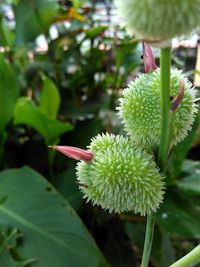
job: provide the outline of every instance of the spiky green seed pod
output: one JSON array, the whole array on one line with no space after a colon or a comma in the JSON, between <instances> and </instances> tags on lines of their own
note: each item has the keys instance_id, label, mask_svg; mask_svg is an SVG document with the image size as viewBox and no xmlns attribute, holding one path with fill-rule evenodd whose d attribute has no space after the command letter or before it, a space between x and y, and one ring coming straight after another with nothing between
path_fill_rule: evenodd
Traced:
<instances>
[{"instance_id":1,"label":"spiky green seed pod","mask_svg":"<svg viewBox=\"0 0 200 267\"><path fill-rule=\"evenodd\" d=\"M82 161L77 164L77 175L80 187L86 199L94 204L99 205L104 209L119 213L125 211L133 211L142 215L150 214L151 212L156 211L163 198L163 179L157 168L152 156L140 148L135 146L132 141L122 136L117 136L110 134L102 134L93 138L89 148L92 152L94 156L90 163Z\"/></svg>"},{"instance_id":2,"label":"spiky green seed pod","mask_svg":"<svg viewBox=\"0 0 200 267\"><path fill-rule=\"evenodd\" d=\"M160 41L173 38L173 37L188 34L193 30L200 26L200 0L172 0L168 1L164 0L141 0L143 1L135 0L115 0L116 5L118 9L119 14L123 20L123 24L126 26L128 31L133 34L140 39L154 41Z\"/></svg>"},{"instance_id":3,"label":"spiky green seed pod","mask_svg":"<svg viewBox=\"0 0 200 267\"><path fill-rule=\"evenodd\" d=\"M119 100L121 106L117 107L120 118L121 118L127 132L137 143L142 144L147 147L154 148L159 145L161 132L161 97L160 68L148 74L141 74L134 82L130 82L127 88L123 92L123 97ZM171 98L174 98L178 94L181 80L184 86L184 95L182 100L177 109L172 116L171 146L175 145L185 138L193 123L197 108L195 102L196 98L195 95L195 91L190 82L182 75L181 71L175 69L171 71L171 84L170 90Z\"/></svg>"}]
</instances>

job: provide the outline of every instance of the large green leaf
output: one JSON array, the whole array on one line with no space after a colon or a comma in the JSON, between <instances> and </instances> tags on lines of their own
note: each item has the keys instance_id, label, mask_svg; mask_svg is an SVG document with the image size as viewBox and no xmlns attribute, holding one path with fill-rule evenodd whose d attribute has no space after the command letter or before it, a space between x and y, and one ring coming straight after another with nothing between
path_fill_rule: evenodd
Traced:
<instances>
[{"instance_id":1,"label":"large green leaf","mask_svg":"<svg viewBox=\"0 0 200 267\"><path fill-rule=\"evenodd\" d=\"M125 231L132 243L132 244L136 246L141 250L143 249L145 234L145 224L143 223L135 223L134 221L132 222L126 222L125 225Z\"/></svg>"},{"instance_id":2,"label":"large green leaf","mask_svg":"<svg viewBox=\"0 0 200 267\"><path fill-rule=\"evenodd\" d=\"M72 207L76 210L81 206L83 200L82 198L82 194L78 187L78 183L76 182L75 165L73 169L70 169L60 174L55 180L54 185L59 192L64 196Z\"/></svg>"},{"instance_id":3,"label":"large green leaf","mask_svg":"<svg viewBox=\"0 0 200 267\"><path fill-rule=\"evenodd\" d=\"M14 110L19 93L19 89L16 75L11 65L5 58L3 54L0 54L0 159L3 153L3 145L7 137L7 135L5 129L6 126L13 116Z\"/></svg>"},{"instance_id":4,"label":"large green leaf","mask_svg":"<svg viewBox=\"0 0 200 267\"><path fill-rule=\"evenodd\" d=\"M51 118L55 119L57 115L60 105L60 95L58 90L56 86L49 78L44 75L42 76L43 80L43 85L40 100L40 108L45 114Z\"/></svg>"},{"instance_id":5,"label":"large green leaf","mask_svg":"<svg viewBox=\"0 0 200 267\"><path fill-rule=\"evenodd\" d=\"M199 173L200 169L200 161L195 161L187 159L185 160L184 161L182 167L182 175L185 176L190 175L194 173Z\"/></svg>"},{"instance_id":6,"label":"large green leaf","mask_svg":"<svg viewBox=\"0 0 200 267\"><path fill-rule=\"evenodd\" d=\"M180 143L176 146L174 148L168 164L168 169L170 174L173 178L177 178L179 176L183 162L186 157L187 154L191 147L194 142L196 136L196 132L198 128L200 120L200 109L197 115L191 131L189 132L187 137Z\"/></svg>"},{"instance_id":7,"label":"large green leaf","mask_svg":"<svg viewBox=\"0 0 200 267\"><path fill-rule=\"evenodd\" d=\"M8 26L5 20L5 19L0 17L0 42L1 46L6 46L7 48L7 46L11 47L13 44L14 38L14 34Z\"/></svg>"},{"instance_id":8,"label":"large green leaf","mask_svg":"<svg viewBox=\"0 0 200 267\"><path fill-rule=\"evenodd\" d=\"M156 263L156 266L167 267L169 267L176 259L175 255L175 251L173 247L173 244L170 237L171 236L170 234L165 232L166 231L160 231L160 229L156 227L155 229L154 236L153 244L152 249L152 257Z\"/></svg>"},{"instance_id":9,"label":"large green leaf","mask_svg":"<svg viewBox=\"0 0 200 267\"><path fill-rule=\"evenodd\" d=\"M0 173L0 197L1 201L0 208L0 225L18 229L21 234L21 241L17 243L13 257L17 256L25 260L34 259L38 260L30 266L39 267L93 267L105 267L109 265L106 262L86 229L74 211L62 196L42 177L37 173L29 168L24 168L4 171ZM0 263L2 262L0 253ZM5 265L2 267L11 267Z\"/></svg>"},{"instance_id":10,"label":"large green leaf","mask_svg":"<svg viewBox=\"0 0 200 267\"><path fill-rule=\"evenodd\" d=\"M37 130L45 139L46 143L49 144L54 143L61 134L68 131L72 130L72 125L68 123L64 123L60 121L56 120L50 118L45 114L36 106L34 105L30 99L24 97L19 99L16 106L15 115L15 124L25 124L31 126Z\"/></svg>"},{"instance_id":11,"label":"large green leaf","mask_svg":"<svg viewBox=\"0 0 200 267\"><path fill-rule=\"evenodd\" d=\"M200 197L200 174L196 175L198 174L195 174L191 175L178 181L177 182L177 186L183 190L194 195L199 195Z\"/></svg>"},{"instance_id":12,"label":"large green leaf","mask_svg":"<svg viewBox=\"0 0 200 267\"><path fill-rule=\"evenodd\" d=\"M15 40L17 45L21 44L27 41L32 41L36 38L35 37L42 33L46 33L50 25L57 14L58 8L58 1L56 0L21 0L18 5L17 5L15 10L16 24L16 40Z\"/></svg>"},{"instance_id":13,"label":"large green leaf","mask_svg":"<svg viewBox=\"0 0 200 267\"><path fill-rule=\"evenodd\" d=\"M93 27L95 28L91 28L87 31L86 32L86 37L90 38L94 38L99 35L107 29L107 26L99 25L101 26Z\"/></svg>"},{"instance_id":14,"label":"large green leaf","mask_svg":"<svg viewBox=\"0 0 200 267\"><path fill-rule=\"evenodd\" d=\"M107 243L105 247L105 254L106 256L114 267L136 267L137 265L136 258L133 252L133 250L131 246L131 243L127 241L127 239L123 232L121 234L119 233L116 234L113 230L113 234L110 230L110 237L107 241Z\"/></svg>"},{"instance_id":15,"label":"large green leaf","mask_svg":"<svg viewBox=\"0 0 200 267\"><path fill-rule=\"evenodd\" d=\"M170 192L166 193L164 202L159 210L157 214L157 221L162 228L166 231L180 237L185 238L200 238L200 212L199 214L200 206L200 200L190 197L189 199L187 195L184 195L183 191L179 189L174 189L170 188Z\"/></svg>"},{"instance_id":16,"label":"large green leaf","mask_svg":"<svg viewBox=\"0 0 200 267\"><path fill-rule=\"evenodd\" d=\"M17 99L19 94L19 90L17 82L17 78L15 73L10 63L9 64L1 53L0 56L0 131L4 130L4 129L6 125L9 121L12 118L16 102Z\"/></svg>"},{"instance_id":17,"label":"large green leaf","mask_svg":"<svg viewBox=\"0 0 200 267\"><path fill-rule=\"evenodd\" d=\"M183 165L183 169L182 170L187 174L188 174L187 176L183 178L178 180L176 183L178 187L184 191L189 193L192 195L196 195L200 196L200 162L198 161L196 161L186 160Z\"/></svg>"},{"instance_id":18,"label":"large green leaf","mask_svg":"<svg viewBox=\"0 0 200 267\"><path fill-rule=\"evenodd\" d=\"M18 242L19 242L22 235L18 230L17 228L13 228L6 226L2 226L1 224L0 233L0 266L3 267L30 267L30 264L36 261L36 259L21 260L19 255L12 256L12 254L17 246Z\"/></svg>"}]
</instances>

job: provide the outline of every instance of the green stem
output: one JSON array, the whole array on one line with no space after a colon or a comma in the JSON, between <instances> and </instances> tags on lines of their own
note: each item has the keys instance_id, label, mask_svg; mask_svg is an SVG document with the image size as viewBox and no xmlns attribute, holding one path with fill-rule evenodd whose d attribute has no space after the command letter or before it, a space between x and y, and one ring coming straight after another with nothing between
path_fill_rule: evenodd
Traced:
<instances>
[{"instance_id":1,"label":"green stem","mask_svg":"<svg viewBox=\"0 0 200 267\"><path fill-rule=\"evenodd\" d=\"M200 245L199 245L196 247L190 252L182 258L173 264L169 266L171 267L189 267L194 266L200 262Z\"/></svg>"},{"instance_id":2,"label":"green stem","mask_svg":"<svg viewBox=\"0 0 200 267\"><path fill-rule=\"evenodd\" d=\"M147 221L146 230L145 241L144 245L143 254L142 258L141 267L147 267L148 265L149 260L150 256L151 250L153 239L154 233L155 215L156 214L152 214L152 215L147 216Z\"/></svg>"},{"instance_id":3,"label":"green stem","mask_svg":"<svg viewBox=\"0 0 200 267\"><path fill-rule=\"evenodd\" d=\"M159 167L161 172L165 172L169 149L170 142L171 128L170 99L170 81L171 59L171 48L162 48L161 51L160 63L161 75L161 136L159 149L158 162ZM147 267L150 257L151 249L153 241L154 228L155 220L155 214L147 216L147 222L143 253L141 267Z\"/></svg>"},{"instance_id":4,"label":"green stem","mask_svg":"<svg viewBox=\"0 0 200 267\"><path fill-rule=\"evenodd\" d=\"M171 133L171 117L170 110L171 106L170 95L170 82L171 60L171 48L167 47L169 48L165 48L161 49L160 63L161 75L161 115L162 113L161 122L161 135L159 151L158 164L160 168L161 171L164 171L166 169L166 165L168 157L170 141Z\"/></svg>"}]
</instances>

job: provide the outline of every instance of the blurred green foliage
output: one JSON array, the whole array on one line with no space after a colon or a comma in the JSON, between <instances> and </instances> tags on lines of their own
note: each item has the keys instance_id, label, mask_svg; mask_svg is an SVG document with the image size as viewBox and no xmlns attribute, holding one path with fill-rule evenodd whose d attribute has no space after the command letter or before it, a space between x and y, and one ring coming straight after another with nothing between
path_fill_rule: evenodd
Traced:
<instances>
[{"instance_id":1,"label":"blurred green foliage","mask_svg":"<svg viewBox=\"0 0 200 267\"><path fill-rule=\"evenodd\" d=\"M110 23L112 16L109 0L101 3L94 1L18 0L2 0L0 4L0 171L0 267L26 266L59 267L68 265L72 267L86 266L91 267L99 266L128 267L138 266L143 245L145 226L145 218L132 214L110 214L83 202L75 177L75 162L48 149L48 145L58 144L75 146L85 148L89 143L91 137L103 131L124 133L115 113L115 107L122 88L127 84L128 79L135 77L141 69L141 54L137 43L131 39L114 23ZM166 198L157 215L157 224L151 266L167 266L179 256L190 250L200 237L199 219L200 199L200 163L185 159L196 137L196 131L199 127L199 113L193 129L187 138L174 149L169 160ZM178 251L174 251L182 239L186 240ZM77 211L82 221L78 218L73 209ZM187 243L187 239L193 241Z\"/></svg>"}]
</instances>

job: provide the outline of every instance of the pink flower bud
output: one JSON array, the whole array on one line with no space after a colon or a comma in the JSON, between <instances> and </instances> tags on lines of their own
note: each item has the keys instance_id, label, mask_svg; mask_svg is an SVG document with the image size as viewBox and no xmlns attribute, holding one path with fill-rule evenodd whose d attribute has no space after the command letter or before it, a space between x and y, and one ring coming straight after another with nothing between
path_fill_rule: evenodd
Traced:
<instances>
[{"instance_id":1,"label":"pink flower bud","mask_svg":"<svg viewBox=\"0 0 200 267\"><path fill-rule=\"evenodd\" d=\"M66 146L59 146L53 145L55 146L49 146L49 147L58 151L71 158L78 160L82 160L86 162L90 162L91 161L93 157L93 153L90 151L84 150L76 147Z\"/></svg>"},{"instance_id":2,"label":"pink flower bud","mask_svg":"<svg viewBox=\"0 0 200 267\"><path fill-rule=\"evenodd\" d=\"M143 57L145 69L145 72L148 73L152 72L152 71L157 69L158 68L156 64L155 59L152 52L151 48L147 43L143 43Z\"/></svg>"}]
</instances>

